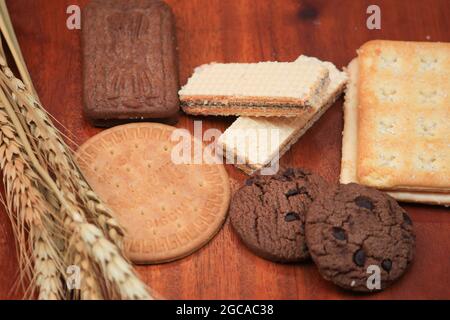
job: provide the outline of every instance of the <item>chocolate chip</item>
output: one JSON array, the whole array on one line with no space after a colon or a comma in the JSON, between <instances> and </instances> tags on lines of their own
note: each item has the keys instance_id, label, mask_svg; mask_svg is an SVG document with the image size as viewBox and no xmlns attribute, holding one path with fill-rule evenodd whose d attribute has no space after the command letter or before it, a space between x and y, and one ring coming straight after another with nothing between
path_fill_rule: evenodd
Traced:
<instances>
[{"instance_id":1,"label":"chocolate chip","mask_svg":"<svg viewBox=\"0 0 450 320\"><path fill-rule=\"evenodd\" d=\"M290 222L298 220L300 220L300 218L298 214L299 213L293 212L288 212L285 216L285 220L286 222Z\"/></svg>"},{"instance_id":2,"label":"chocolate chip","mask_svg":"<svg viewBox=\"0 0 450 320\"><path fill-rule=\"evenodd\" d=\"M338 240L346 240L347 237L346 236L345 230L344 230L341 228L337 227L333 227L332 229L332 233L335 239L336 238Z\"/></svg>"},{"instance_id":3,"label":"chocolate chip","mask_svg":"<svg viewBox=\"0 0 450 320\"><path fill-rule=\"evenodd\" d=\"M253 185L254 181L251 177L249 180L248 178L245 182L245 185L248 186L249 186Z\"/></svg>"},{"instance_id":4,"label":"chocolate chip","mask_svg":"<svg viewBox=\"0 0 450 320\"><path fill-rule=\"evenodd\" d=\"M356 205L362 208L369 209L367 210L372 210L374 209L374 205L372 201L368 198L363 196L360 196L355 199L355 201Z\"/></svg>"},{"instance_id":5,"label":"chocolate chip","mask_svg":"<svg viewBox=\"0 0 450 320\"><path fill-rule=\"evenodd\" d=\"M403 215L403 219L404 221L407 225L411 225L413 224L411 219L404 211Z\"/></svg>"},{"instance_id":6,"label":"chocolate chip","mask_svg":"<svg viewBox=\"0 0 450 320\"><path fill-rule=\"evenodd\" d=\"M381 265L384 270L389 272L391 270L392 266L392 261L390 259L386 259L384 260L383 260Z\"/></svg>"},{"instance_id":7,"label":"chocolate chip","mask_svg":"<svg viewBox=\"0 0 450 320\"><path fill-rule=\"evenodd\" d=\"M356 265L362 267L365 265L366 255L363 249L360 249L356 251L353 256L353 260Z\"/></svg>"},{"instance_id":8,"label":"chocolate chip","mask_svg":"<svg viewBox=\"0 0 450 320\"><path fill-rule=\"evenodd\" d=\"M284 176L289 177L293 177L295 173L293 168L288 168L283 174Z\"/></svg>"},{"instance_id":9,"label":"chocolate chip","mask_svg":"<svg viewBox=\"0 0 450 320\"><path fill-rule=\"evenodd\" d=\"M285 193L285 196L289 198L289 197L297 195L300 193L298 189L290 189L289 191Z\"/></svg>"},{"instance_id":10,"label":"chocolate chip","mask_svg":"<svg viewBox=\"0 0 450 320\"><path fill-rule=\"evenodd\" d=\"M275 180L285 182L293 180L289 177L282 175L278 176L277 177L276 175Z\"/></svg>"}]
</instances>

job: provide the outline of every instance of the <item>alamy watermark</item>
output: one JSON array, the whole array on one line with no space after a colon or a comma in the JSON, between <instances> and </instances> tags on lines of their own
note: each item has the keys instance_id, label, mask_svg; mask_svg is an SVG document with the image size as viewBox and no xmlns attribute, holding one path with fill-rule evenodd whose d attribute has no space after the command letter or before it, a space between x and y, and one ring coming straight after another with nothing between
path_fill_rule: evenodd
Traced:
<instances>
[{"instance_id":1,"label":"alamy watermark","mask_svg":"<svg viewBox=\"0 0 450 320\"><path fill-rule=\"evenodd\" d=\"M381 290L381 270L379 266L375 265L369 265L366 270L366 273L369 274L366 281L366 286L369 291L380 290ZM356 281L354 279L349 286L353 287L356 285Z\"/></svg>"},{"instance_id":2,"label":"alamy watermark","mask_svg":"<svg viewBox=\"0 0 450 320\"><path fill-rule=\"evenodd\" d=\"M381 270L379 266L375 265L369 265L367 269L367 274L370 274L366 282L366 287L370 290L381 290Z\"/></svg>"},{"instance_id":3,"label":"alamy watermark","mask_svg":"<svg viewBox=\"0 0 450 320\"><path fill-rule=\"evenodd\" d=\"M187 129L175 129L171 136L171 141L177 144L171 149L171 159L174 164L217 164L254 165L262 167L260 173L263 175L272 175L277 173L279 169L279 146L281 141L280 136L280 130L275 128L248 128L236 129L227 134L223 135L220 130L213 128L203 131L202 121L194 121L194 132L193 137Z\"/></svg>"},{"instance_id":4,"label":"alamy watermark","mask_svg":"<svg viewBox=\"0 0 450 320\"><path fill-rule=\"evenodd\" d=\"M66 274L67 272L66 282L67 288L70 290L80 290L81 286L81 270L79 266L75 265L71 265L67 267Z\"/></svg>"},{"instance_id":5,"label":"alamy watermark","mask_svg":"<svg viewBox=\"0 0 450 320\"><path fill-rule=\"evenodd\" d=\"M80 30L81 28L81 10L79 6L77 5L71 5L67 7L66 12L69 15L66 21L66 25L69 30Z\"/></svg>"},{"instance_id":6,"label":"alamy watermark","mask_svg":"<svg viewBox=\"0 0 450 320\"><path fill-rule=\"evenodd\" d=\"M367 278L366 283L366 287L371 291L377 290L381 290L381 268L377 265L369 265L366 270L366 272L369 276ZM81 290L81 270L79 266L75 265L69 265L66 271L67 276L66 281L67 288L70 290ZM356 282L352 280L351 286L355 286Z\"/></svg>"},{"instance_id":7,"label":"alamy watermark","mask_svg":"<svg viewBox=\"0 0 450 320\"><path fill-rule=\"evenodd\" d=\"M66 7L66 12L68 15L66 22L66 25L69 30L81 30L81 8L77 5L73 4ZM381 30L381 8L377 5L371 5L367 7L366 14L370 15L366 21L366 27L370 30Z\"/></svg>"},{"instance_id":8,"label":"alamy watermark","mask_svg":"<svg viewBox=\"0 0 450 320\"><path fill-rule=\"evenodd\" d=\"M366 25L369 30L380 30L381 28L381 10L379 6L377 5L371 5L367 8L366 13L370 15L367 19L366 24Z\"/></svg>"}]
</instances>

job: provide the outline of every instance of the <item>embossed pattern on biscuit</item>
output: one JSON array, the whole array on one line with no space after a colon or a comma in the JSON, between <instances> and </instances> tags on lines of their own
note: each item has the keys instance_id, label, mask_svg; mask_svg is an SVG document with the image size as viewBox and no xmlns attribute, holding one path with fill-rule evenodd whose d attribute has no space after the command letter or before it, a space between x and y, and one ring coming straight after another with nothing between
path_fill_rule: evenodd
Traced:
<instances>
[{"instance_id":1,"label":"embossed pattern on biscuit","mask_svg":"<svg viewBox=\"0 0 450 320\"><path fill-rule=\"evenodd\" d=\"M142 48L145 37L150 33L148 19L142 12L117 12L107 17L107 21L112 52L116 57L114 60L115 68L111 69L112 73L107 79L106 87L107 91L106 95L109 100L122 99L124 106L131 108L139 108L143 101L148 104L152 104L152 98L156 97L152 87L152 76L150 70L146 68L142 68L142 64L134 59L139 51L147 49L146 45Z\"/></svg>"},{"instance_id":2,"label":"embossed pattern on biscuit","mask_svg":"<svg viewBox=\"0 0 450 320\"><path fill-rule=\"evenodd\" d=\"M119 221L128 231L124 246L128 258L137 263L160 263L182 258L203 246L217 233L225 219L228 207L230 194L229 179L223 165L205 164L175 164L172 159L172 151L177 142L170 140L175 128L159 124L144 123L121 126L104 131L84 144L77 153L77 160L84 175L93 188L114 211Z\"/></svg>"},{"instance_id":3,"label":"embossed pattern on biscuit","mask_svg":"<svg viewBox=\"0 0 450 320\"><path fill-rule=\"evenodd\" d=\"M82 45L83 49L83 80L84 110L87 117L95 123L108 125L115 122L107 120L117 120L143 118L166 118L174 116L179 109L179 102L177 92L179 87L176 48L176 39L173 15L169 6L162 1L145 0L133 1L113 1L91 0L83 11Z\"/></svg>"}]
</instances>

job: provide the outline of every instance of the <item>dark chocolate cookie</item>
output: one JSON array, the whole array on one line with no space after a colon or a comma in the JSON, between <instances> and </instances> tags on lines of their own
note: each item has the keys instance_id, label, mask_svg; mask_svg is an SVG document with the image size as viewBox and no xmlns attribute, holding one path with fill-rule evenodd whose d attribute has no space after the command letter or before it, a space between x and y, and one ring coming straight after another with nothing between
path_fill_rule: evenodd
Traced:
<instances>
[{"instance_id":1,"label":"dark chocolate cookie","mask_svg":"<svg viewBox=\"0 0 450 320\"><path fill-rule=\"evenodd\" d=\"M406 213L393 198L383 192L356 184L336 186L326 193L322 193L311 206L306 219L306 239L310 253L320 272L325 279L330 280L339 286L350 290L366 292L383 289L399 278L405 271L413 259L415 244L415 238L411 220ZM376 274L380 275L379 288L376 287Z\"/></svg>"},{"instance_id":2,"label":"dark chocolate cookie","mask_svg":"<svg viewBox=\"0 0 450 320\"><path fill-rule=\"evenodd\" d=\"M253 251L261 257L278 262L299 262L310 257L306 246L304 226L306 213L314 198L327 190L327 184L321 177L301 169L287 169L278 174L270 176L257 175L247 180L245 185L235 193L232 200L230 210L231 224L244 243Z\"/></svg>"}]
</instances>

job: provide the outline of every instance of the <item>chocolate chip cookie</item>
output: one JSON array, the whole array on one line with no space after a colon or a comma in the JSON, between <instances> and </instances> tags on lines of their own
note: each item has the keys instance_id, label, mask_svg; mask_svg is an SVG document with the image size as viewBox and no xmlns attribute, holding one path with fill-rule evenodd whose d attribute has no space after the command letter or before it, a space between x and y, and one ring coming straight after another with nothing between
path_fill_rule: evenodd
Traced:
<instances>
[{"instance_id":1,"label":"chocolate chip cookie","mask_svg":"<svg viewBox=\"0 0 450 320\"><path fill-rule=\"evenodd\" d=\"M377 190L356 184L338 185L326 193L322 193L311 206L306 219L306 238L310 254L323 277L346 289L365 292L383 289L402 276L414 258L415 237L411 220L407 214L391 196ZM376 274L381 276L377 286Z\"/></svg>"},{"instance_id":2,"label":"chocolate chip cookie","mask_svg":"<svg viewBox=\"0 0 450 320\"><path fill-rule=\"evenodd\" d=\"M313 200L327 189L327 183L319 176L302 169L286 169L275 175L269 176L257 175L247 180L245 185L235 193L232 200L230 210L231 223L234 229L245 244L254 252L262 257L273 261L286 263L302 261L309 258L309 254L306 244L304 226L306 213Z\"/></svg>"}]
</instances>

